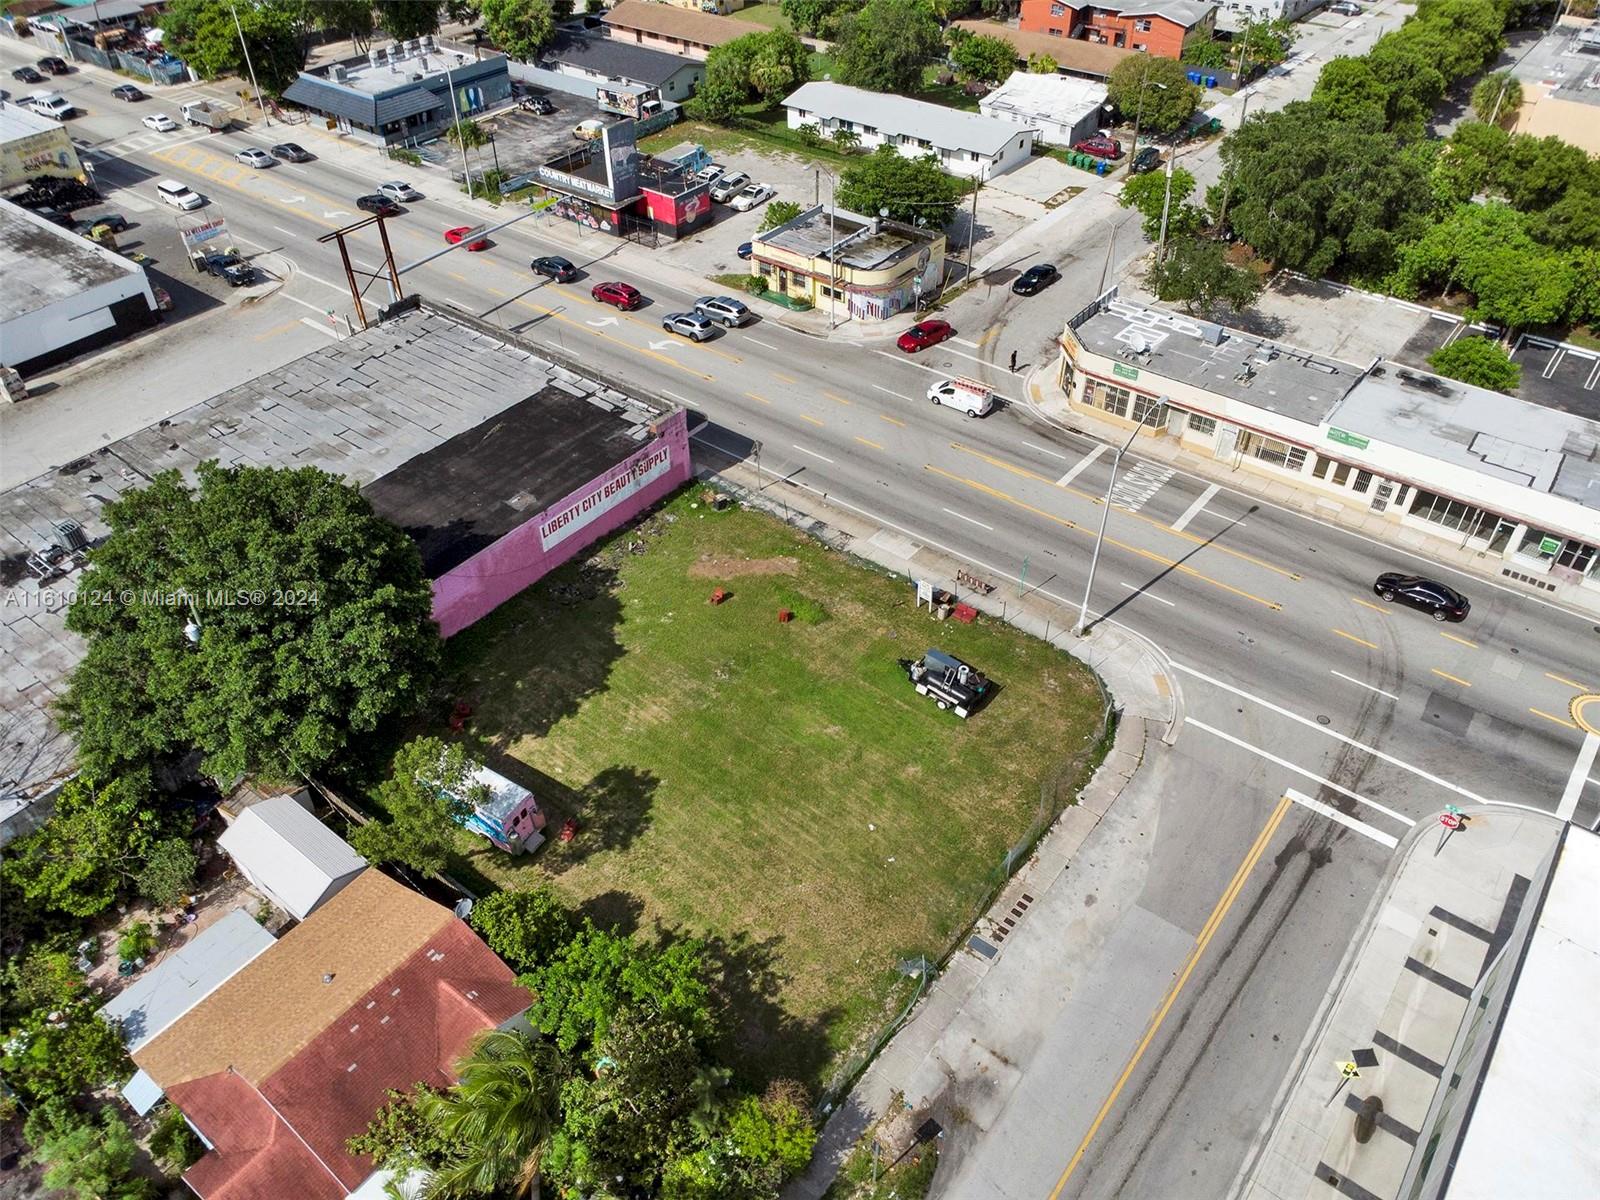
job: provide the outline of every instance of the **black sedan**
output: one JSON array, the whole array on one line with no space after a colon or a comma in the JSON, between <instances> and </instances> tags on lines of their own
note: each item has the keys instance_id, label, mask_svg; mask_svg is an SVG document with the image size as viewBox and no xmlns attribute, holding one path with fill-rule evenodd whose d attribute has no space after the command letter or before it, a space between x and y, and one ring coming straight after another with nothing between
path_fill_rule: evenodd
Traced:
<instances>
[{"instance_id":1,"label":"black sedan","mask_svg":"<svg viewBox=\"0 0 1600 1200\"><path fill-rule=\"evenodd\" d=\"M385 196L375 193L359 197L356 202L358 209L376 215L386 217L398 215L401 211L400 207Z\"/></svg>"},{"instance_id":2,"label":"black sedan","mask_svg":"<svg viewBox=\"0 0 1600 1200\"><path fill-rule=\"evenodd\" d=\"M1059 271L1053 264L1043 263L1028 268L1013 284L1012 291L1017 295L1032 296L1059 278Z\"/></svg>"},{"instance_id":3,"label":"black sedan","mask_svg":"<svg viewBox=\"0 0 1600 1200\"><path fill-rule=\"evenodd\" d=\"M1439 622L1464 620L1470 610L1469 601L1462 595L1444 584L1423 577L1390 572L1380 575L1374 583L1374 591L1383 601L1404 603L1426 612Z\"/></svg>"},{"instance_id":4,"label":"black sedan","mask_svg":"<svg viewBox=\"0 0 1600 1200\"><path fill-rule=\"evenodd\" d=\"M270 153L274 158L295 163L312 161L315 156L296 143L289 142L271 146Z\"/></svg>"},{"instance_id":5,"label":"black sedan","mask_svg":"<svg viewBox=\"0 0 1600 1200\"><path fill-rule=\"evenodd\" d=\"M23 66L12 71L12 78L21 82L32 84L44 82L44 76L32 66Z\"/></svg>"},{"instance_id":6,"label":"black sedan","mask_svg":"<svg viewBox=\"0 0 1600 1200\"><path fill-rule=\"evenodd\" d=\"M148 98L147 94L135 85L129 84L124 84L111 89L111 95L118 100L126 102L135 102L142 101Z\"/></svg>"},{"instance_id":7,"label":"black sedan","mask_svg":"<svg viewBox=\"0 0 1600 1200\"><path fill-rule=\"evenodd\" d=\"M536 273L561 283L569 283L578 279L578 271L571 262L561 256L545 256L530 261L530 269Z\"/></svg>"}]
</instances>

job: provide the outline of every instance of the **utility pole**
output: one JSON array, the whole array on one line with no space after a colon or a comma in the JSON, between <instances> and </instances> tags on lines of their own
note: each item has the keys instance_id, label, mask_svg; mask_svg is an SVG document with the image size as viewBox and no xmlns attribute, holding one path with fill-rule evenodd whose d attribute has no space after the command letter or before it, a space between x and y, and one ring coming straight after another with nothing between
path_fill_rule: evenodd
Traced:
<instances>
[{"instance_id":1,"label":"utility pole","mask_svg":"<svg viewBox=\"0 0 1600 1200\"><path fill-rule=\"evenodd\" d=\"M1111 474L1108 483L1099 527L1078 620L1074 630L1075 635L1081 637L1086 635L1088 623L1088 607L1097 566L1105 536L1115 483L1120 459L1124 455L1143 426L1142 420L1131 432L1126 442L1114 452Z\"/></svg>"},{"instance_id":2,"label":"utility pole","mask_svg":"<svg viewBox=\"0 0 1600 1200\"><path fill-rule=\"evenodd\" d=\"M243 33L236 6L230 3L230 8L234 21L247 67L256 96L257 102L263 116L264 124L269 128L272 123L264 104L261 91L256 79L248 49L248 45Z\"/></svg>"}]
</instances>

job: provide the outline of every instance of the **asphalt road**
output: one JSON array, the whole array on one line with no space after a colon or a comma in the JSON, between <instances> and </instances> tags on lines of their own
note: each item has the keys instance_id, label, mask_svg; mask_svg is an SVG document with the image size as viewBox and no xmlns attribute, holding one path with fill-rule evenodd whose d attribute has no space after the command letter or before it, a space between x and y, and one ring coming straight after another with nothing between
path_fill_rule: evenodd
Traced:
<instances>
[{"instance_id":1,"label":"asphalt road","mask_svg":"<svg viewBox=\"0 0 1600 1200\"><path fill-rule=\"evenodd\" d=\"M1223 1195L1233 1180L1384 868L1394 837L1451 803L1506 802L1556 810L1583 742L1566 711L1575 693L1600 685L1600 631L1595 621L1131 455L1124 460L1090 608L1147 636L1171 658L1187 717L1176 746L1150 763L1161 794L1140 840L1116 861L1124 885L1100 896L1097 941L1080 945L1063 933L1063 953L1082 952L1068 1007L1040 1030L1008 1104L985 1130L952 1130L942 1194L964 1197ZM756 457L771 489L808 489L917 541L952 551L1001 588L1039 590L1075 607L1081 597L1113 459L1106 446L1042 420L1004 365L1015 347L1025 368L1041 360L1063 320L1143 250L1132 218L1104 198L1040 239L1064 278L1035 299L979 286L952 309L959 339L910 359L882 338L824 343L765 319L697 346L662 332L660 314L686 307L698 288L637 247L545 228L535 216L499 233L484 254L456 250L405 275L405 284L705 416L696 443L706 456ZM247 250L279 252L295 263L287 288L267 303L315 323L351 308L335 249L314 240L355 217L353 199L384 178L423 177L368 154L328 151L317 162L255 171L231 161L235 149L291 137L320 152L323 142L302 129L151 135L137 118L172 102L116 105L103 76L81 71L56 84L86 110L73 135L99 150L98 177L147 222L172 220L150 204L155 178L178 177L208 196ZM1451 626L1379 602L1370 584L1385 569L1434 571L1472 597L1471 618ZM443 248L442 230L484 219L451 194L437 194L388 223L398 260L410 264ZM969 420L925 401L928 385L951 375L979 376L1010 402L985 420ZM588 286L607 277L635 282L652 302L625 315L591 301ZM581 284L562 286L533 279L528 259L563 252L586 271ZM1589 826L1600 813L1600 780L1581 780L1574 818ZM154 421L167 399L155 398L85 427ZM1280 801L1292 787L1323 808ZM0 43L8 72L19 47Z\"/></svg>"}]
</instances>

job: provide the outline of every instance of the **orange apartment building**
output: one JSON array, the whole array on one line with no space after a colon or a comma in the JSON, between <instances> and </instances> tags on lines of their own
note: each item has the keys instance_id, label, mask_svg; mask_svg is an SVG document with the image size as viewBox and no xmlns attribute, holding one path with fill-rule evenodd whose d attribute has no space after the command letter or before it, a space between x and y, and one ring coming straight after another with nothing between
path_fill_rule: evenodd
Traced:
<instances>
[{"instance_id":1,"label":"orange apartment building","mask_svg":"<svg viewBox=\"0 0 1600 1200\"><path fill-rule=\"evenodd\" d=\"M1187 43L1211 39L1218 5L1206 0L1023 0L1020 12L1019 27L1022 31L1082 40L1179 60Z\"/></svg>"}]
</instances>

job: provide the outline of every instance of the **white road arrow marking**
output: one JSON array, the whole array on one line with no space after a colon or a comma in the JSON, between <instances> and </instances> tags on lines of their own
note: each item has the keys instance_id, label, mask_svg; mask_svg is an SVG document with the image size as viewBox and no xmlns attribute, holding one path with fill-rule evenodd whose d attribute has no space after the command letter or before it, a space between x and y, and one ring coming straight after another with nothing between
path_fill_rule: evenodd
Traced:
<instances>
[{"instance_id":1,"label":"white road arrow marking","mask_svg":"<svg viewBox=\"0 0 1600 1200\"><path fill-rule=\"evenodd\" d=\"M586 324L592 327L601 328L620 324L619 319L614 317L606 317L598 320L592 320L586 321Z\"/></svg>"}]
</instances>

